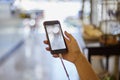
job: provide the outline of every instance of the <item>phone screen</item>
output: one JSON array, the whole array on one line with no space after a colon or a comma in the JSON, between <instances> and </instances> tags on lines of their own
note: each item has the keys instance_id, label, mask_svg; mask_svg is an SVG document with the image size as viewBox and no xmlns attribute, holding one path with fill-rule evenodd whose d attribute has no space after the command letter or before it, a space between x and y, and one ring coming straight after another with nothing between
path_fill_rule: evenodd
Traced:
<instances>
[{"instance_id":1,"label":"phone screen","mask_svg":"<svg viewBox=\"0 0 120 80\"><path fill-rule=\"evenodd\" d=\"M47 35L50 45L51 50L54 51L60 51L61 50L62 51L66 49L66 45L65 42L62 31L60 23L56 22L58 23L45 24L45 28L46 28Z\"/></svg>"}]
</instances>

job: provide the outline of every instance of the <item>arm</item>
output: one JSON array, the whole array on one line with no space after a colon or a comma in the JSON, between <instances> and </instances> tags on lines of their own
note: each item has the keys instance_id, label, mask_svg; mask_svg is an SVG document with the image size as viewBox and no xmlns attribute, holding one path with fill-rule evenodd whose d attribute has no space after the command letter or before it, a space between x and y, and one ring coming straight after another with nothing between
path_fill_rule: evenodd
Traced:
<instances>
[{"instance_id":1,"label":"arm","mask_svg":"<svg viewBox=\"0 0 120 80\"><path fill-rule=\"evenodd\" d=\"M68 53L64 54L63 53L63 58L73 63L74 65L75 63L76 68L81 80L99 80L97 76L92 68L92 67L89 62L88 62L86 58L82 53L79 47L77 42L73 37L72 35L66 32L65 33L65 34L67 38L68 39L65 38L67 45L68 49Z\"/></svg>"},{"instance_id":2,"label":"arm","mask_svg":"<svg viewBox=\"0 0 120 80\"><path fill-rule=\"evenodd\" d=\"M68 49L68 52L64 54L62 54L63 58L68 61L73 62L71 63L75 64L76 68L81 80L99 80L97 76L93 70L90 64L82 53L79 47L77 42L73 37L72 35L66 32L65 33L66 36L65 39ZM53 57L58 57L58 54L53 54ZM43 42L46 44L49 44L47 40ZM51 48L47 47L46 50L50 51L50 49Z\"/></svg>"},{"instance_id":3,"label":"arm","mask_svg":"<svg viewBox=\"0 0 120 80\"><path fill-rule=\"evenodd\" d=\"M77 59L74 63L75 65L81 80L99 80L97 76L92 68L90 64L87 60L84 55L80 53Z\"/></svg>"}]
</instances>

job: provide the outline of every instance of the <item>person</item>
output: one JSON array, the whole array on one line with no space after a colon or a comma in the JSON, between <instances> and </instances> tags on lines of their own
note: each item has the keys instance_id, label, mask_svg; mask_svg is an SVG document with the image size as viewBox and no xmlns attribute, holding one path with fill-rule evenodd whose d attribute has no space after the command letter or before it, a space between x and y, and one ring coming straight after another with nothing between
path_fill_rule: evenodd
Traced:
<instances>
[{"instance_id":1,"label":"person","mask_svg":"<svg viewBox=\"0 0 120 80\"><path fill-rule=\"evenodd\" d=\"M93 69L91 65L86 58L82 53L79 47L77 42L73 36L69 33L67 31L63 32L65 33L65 40L68 48L68 52L64 54L62 54L63 59L68 60L66 61L72 62L75 66L79 75L80 79L83 80L99 80L98 76L96 74ZM54 58L55 57L56 58L60 56L57 54L52 54ZM44 43L48 45L48 43L49 45L48 40L44 40ZM45 50L50 51L50 48L48 47L45 48L47 49Z\"/></svg>"}]
</instances>

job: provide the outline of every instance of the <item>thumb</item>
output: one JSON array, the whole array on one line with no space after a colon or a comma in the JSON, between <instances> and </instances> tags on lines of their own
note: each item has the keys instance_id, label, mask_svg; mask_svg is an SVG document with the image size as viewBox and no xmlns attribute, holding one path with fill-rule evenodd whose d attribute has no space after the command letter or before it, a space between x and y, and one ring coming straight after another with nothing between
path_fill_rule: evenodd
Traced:
<instances>
[{"instance_id":1,"label":"thumb","mask_svg":"<svg viewBox=\"0 0 120 80\"><path fill-rule=\"evenodd\" d=\"M65 30L65 35L69 40L70 42L73 38L74 39L72 35L66 31Z\"/></svg>"}]
</instances>

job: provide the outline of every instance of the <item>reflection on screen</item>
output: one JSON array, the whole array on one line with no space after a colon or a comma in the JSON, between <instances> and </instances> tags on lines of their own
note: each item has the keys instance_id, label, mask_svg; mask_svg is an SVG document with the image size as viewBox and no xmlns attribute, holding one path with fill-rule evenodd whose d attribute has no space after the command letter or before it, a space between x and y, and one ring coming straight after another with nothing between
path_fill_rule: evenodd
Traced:
<instances>
[{"instance_id":1,"label":"reflection on screen","mask_svg":"<svg viewBox=\"0 0 120 80\"><path fill-rule=\"evenodd\" d=\"M65 45L64 40L62 34L62 33L59 26L61 26L59 24L55 24L53 25L49 25L45 26L47 27L48 36L50 41L51 47L52 50L65 49L66 48Z\"/></svg>"}]
</instances>

